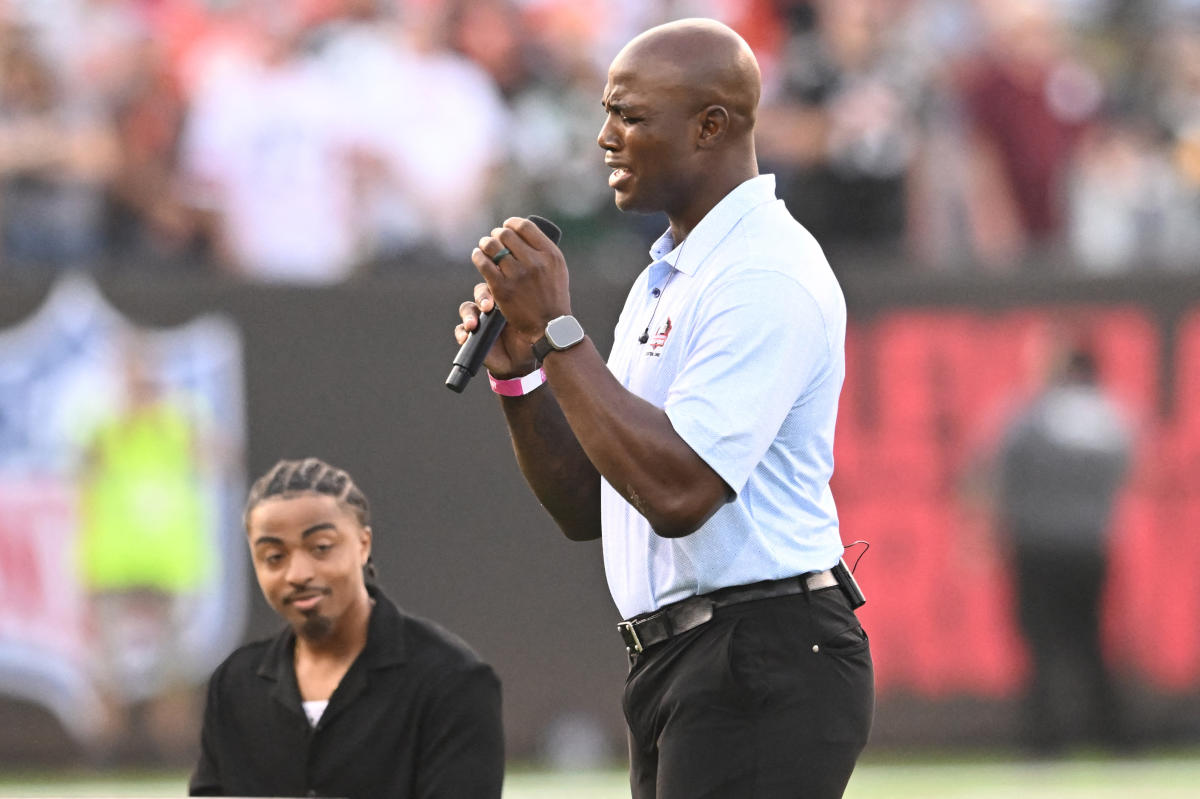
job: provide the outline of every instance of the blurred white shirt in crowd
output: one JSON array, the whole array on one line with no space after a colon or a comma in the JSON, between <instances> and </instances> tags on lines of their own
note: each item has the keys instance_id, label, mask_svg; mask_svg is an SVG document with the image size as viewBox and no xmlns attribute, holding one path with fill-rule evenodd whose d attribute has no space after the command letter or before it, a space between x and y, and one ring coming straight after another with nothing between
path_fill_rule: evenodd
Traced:
<instances>
[{"instance_id":1,"label":"blurred white shirt in crowd","mask_svg":"<svg viewBox=\"0 0 1200 799\"><path fill-rule=\"evenodd\" d=\"M331 80L311 61L297 59L271 64L248 59L237 65L225 63L220 74L198 88L184 135L182 162L190 203L218 214L225 252L244 275L261 280L315 283L339 281L349 275L359 257L353 191L353 110Z\"/></svg>"},{"instance_id":2,"label":"blurred white shirt in crowd","mask_svg":"<svg viewBox=\"0 0 1200 799\"><path fill-rule=\"evenodd\" d=\"M465 259L478 239L498 222L490 217L493 176L506 157L510 114L491 77L474 62L445 50L420 49L401 39L398 32L377 24L347 23L330 30L317 58L352 110L347 120L355 141L384 168L365 185L364 211L371 254L383 257L419 246L430 246L452 257Z\"/></svg>"}]
</instances>

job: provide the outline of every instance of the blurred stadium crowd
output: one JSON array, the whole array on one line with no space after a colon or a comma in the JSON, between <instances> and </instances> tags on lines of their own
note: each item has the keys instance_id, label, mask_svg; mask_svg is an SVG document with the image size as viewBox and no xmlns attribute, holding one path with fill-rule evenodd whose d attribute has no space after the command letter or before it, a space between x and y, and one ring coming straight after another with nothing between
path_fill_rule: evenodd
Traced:
<instances>
[{"instance_id":1,"label":"blurred stadium crowd","mask_svg":"<svg viewBox=\"0 0 1200 799\"><path fill-rule=\"evenodd\" d=\"M606 66L620 45L644 27L681 16L712 16L737 28L758 52L766 80L759 127L759 156L794 213L829 249L835 268L965 271L1070 270L1104 274L1146 269L1200 269L1200 0L0 0L0 274L4 279L76 269L142 271L150 275L224 272L251 280L328 284L355 276L435 270L449 261L461 265L478 237L506 215L538 211L564 224L576 246L608 247L641 224L652 241L660 222L616 219L596 141Z\"/></svg>"}]
</instances>

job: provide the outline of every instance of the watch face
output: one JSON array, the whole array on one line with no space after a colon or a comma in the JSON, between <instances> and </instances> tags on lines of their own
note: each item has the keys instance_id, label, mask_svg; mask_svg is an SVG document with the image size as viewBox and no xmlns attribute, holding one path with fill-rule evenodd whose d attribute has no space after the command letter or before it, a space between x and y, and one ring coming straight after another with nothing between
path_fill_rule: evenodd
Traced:
<instances>
[{"instance_id":1,"label":"watch face","mask_svg":"<svg viewBox=\"0 0 1200 799\"><path fill-rule=\"evenodd\" d=\"M553 348L561 350L572 346L580 342L584 337L584 332L578 321L572 316L562 316L551 321L546 328L546 338Z\"/></svg>"}]
</instances>

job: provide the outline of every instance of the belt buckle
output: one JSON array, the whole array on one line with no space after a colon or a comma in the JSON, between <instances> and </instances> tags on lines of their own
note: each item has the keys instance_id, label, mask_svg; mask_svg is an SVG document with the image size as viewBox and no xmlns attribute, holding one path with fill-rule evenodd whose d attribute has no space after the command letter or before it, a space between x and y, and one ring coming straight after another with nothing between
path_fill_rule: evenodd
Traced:
<instances>
[{"instance_id":1,"label":"belt buckle","mask_svg":"<svg viewBox=\"0 0 1200 799\"><path fill-rule=\"evenodd\" d=\"M638 636L635 628L633 622L623 621L617 625L620 634L626 645L628 655L640 654L644 648Z\"/></svg>"}]
</instances>

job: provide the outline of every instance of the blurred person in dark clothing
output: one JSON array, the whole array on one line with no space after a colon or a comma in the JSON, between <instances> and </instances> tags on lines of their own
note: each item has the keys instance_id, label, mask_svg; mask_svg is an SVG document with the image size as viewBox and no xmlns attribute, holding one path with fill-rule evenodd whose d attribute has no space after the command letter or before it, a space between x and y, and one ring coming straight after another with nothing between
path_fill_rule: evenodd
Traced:
<instances>
[{"instance_id":1,"label":"blurred person in dark clothing","mask_svg":"<svg viewBox=\"0 0 1200 799\"><path fill-rule=\"evenodd\" d=\"M916 147L916 101L924 82L921 65L909 56L896 34L903 24L902 5L859 0L815 0L779 4L788 35L778 57L779 87L765 102L757 137L764 164L779 175L780 194L799 221L812 231L827 250L838 253L889 250L902 243L906 231L907 177Z\"/></svg>"},{"instance_id":2,"label":"blurred person in dark clothing","mask_svg":"<svg viewBox=\"0 0 1200 799\"><path fill-rule=\"evenodd\" d=\"M1130 425L1099 383L1095 358L1087 349L1072 351L1055 379L1013 420L1004 435L997 457L1000 522L1011 544L1019 606L1019 623L1030 649L1033 671L1027 695L1025 741L1035 752L1050 753L1078 740L1115 745L1127 743L1113 681L1101 647L1101 600L1109 565L1109 537L1114 505L1129 471L1133 442Z\"/></svg>"},{"instance_id":3,"label":"blurred person in dark clothing","mask_svg":"<svg viewBox=\"0 0 1200 799\"><path fill-rule=\"evenodd\" d=\"M277 636L241 647L216 669L210 681L198 763L189 783L189 795L276 796L334 796L354 799L499 799L503 780L504 760L500 684L494 672L460 639L434 623L405 613L375 586L369 504L348 473L314 458L280 461L252 485L244 516L253 566L265 599L288 624Z\"/></svg>"}]
</instances>

